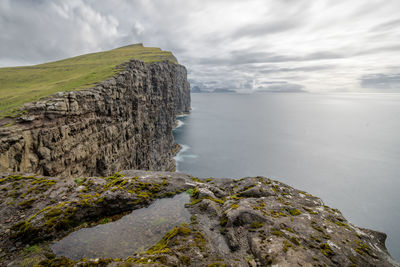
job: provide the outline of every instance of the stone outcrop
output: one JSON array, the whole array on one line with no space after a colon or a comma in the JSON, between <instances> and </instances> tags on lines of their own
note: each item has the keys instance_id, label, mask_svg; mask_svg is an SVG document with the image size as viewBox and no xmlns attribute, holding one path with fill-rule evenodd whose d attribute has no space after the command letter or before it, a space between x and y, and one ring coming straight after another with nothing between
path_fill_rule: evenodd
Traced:
<instances>
[{"instance_id":1,"label":"stone outcrop","mask_svg":"<svg viewBox=\"0 0 400 267\"><path fill-rule=\"evenodd\" d=\"M165 62L146 64L140 61L133 60L123 64L123 70L117 75L89 89L69 92L61 92L39 101L26 104L24 109L25 115L20 118L11 126L0 126L0 172L30 172L53 176L71 176L94 175L105 176L122 169L174 170L175 166L173 156L177 149L173 137L172 132L177 114L190 111L190 93L186 70L182 65Z\"/></svg>"},{"instance_id":2,"label":"stone outcrop","mask_svg":"<svg viewBox=\"0 0 400 267\"><path fill-rule=\"evenodd\" d=\"M180 173L137 171L125 171L109 177L95 177L71 179L23 175L0 175L0 261L6 266L141 266L222 266L400 266L390 256L385 247L386 234L358 227L348 222L338 210L325 206L319 198L274 180L263 177L249 177L238 180L232 179L200 179ZM149 205L156 199L170 196L185 191L191 195L191 201L186 206L192 216L189 224L178 225L164 236L158 243L144 251L138 251L123 259L88 259L74 260L57 256L52 252L48 242L64 236L77 229L95 225L101 221L117 220L126 212Z\"/></svg>"}]
</instances>

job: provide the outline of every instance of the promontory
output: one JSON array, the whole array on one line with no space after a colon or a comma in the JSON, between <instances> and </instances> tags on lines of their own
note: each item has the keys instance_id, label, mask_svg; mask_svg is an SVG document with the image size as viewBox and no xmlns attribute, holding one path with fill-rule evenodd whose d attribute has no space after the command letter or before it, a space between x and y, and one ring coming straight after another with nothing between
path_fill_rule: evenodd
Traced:
<instances>
[{"instance_id":1,"label":"promontory","mask_svg":"<svg viewBox=\"0 0 400 267\"><path fill-rule=\"evenodd\" d=\"M0 266L340 266L399 266L386 251L384 233L358 227L346 220L339 210L326 206L318 197L263 176L240 178L200 178L175 171L174 155L180 150L172 137L177 115L190 112L190 87L185 69L170 52L137 44L106 51L33 66L0 69Z\"/></svg>"}]
</instances>

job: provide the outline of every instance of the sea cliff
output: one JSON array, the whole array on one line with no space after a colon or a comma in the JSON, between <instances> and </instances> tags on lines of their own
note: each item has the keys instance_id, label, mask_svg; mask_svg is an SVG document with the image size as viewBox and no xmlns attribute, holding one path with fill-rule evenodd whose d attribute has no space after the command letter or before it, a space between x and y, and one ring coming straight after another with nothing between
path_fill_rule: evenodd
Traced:
<instances>
[{"instance_id":1,"label":"sea cliff","mask_svg":"<svg viewBox=\"0 0 400 267\"><path fill-rule=\"evenodd\" d=\"M18 118L0 119L0 266L238 266L399 266L389 255L385 246L386 234L354 226L344 218L340 211L327 206L317 197L265 177L247 177L240 179L202 179L178 172L165 172L175 170L174 154L179 150L172 134L177 115L190 111L190 90L185 67L170 61L146 62L131 60L121 65L119 73L88 89L57 93L34 102L26 103ZM119 220L129 212L148 206L157 200L173 196L181 193L191 195L186 207L191 216L189 223L177 225L163 236L157 243L123 258L71 259L55 254L51 247L54 242L77 230Z\"/></svg>"},{"instance_id":2,"label":"sea cliff","mask_svg":"<svg viewBox=\"0 0 400 267\"><path fill-rule=\"evenodd\" d=\"M61 92L35 102L25 104L23 111L24 115L14 121L13 125L6 127L0 127L0 172L29 172L52 176L64 176L75 177L84 175L91 176L97 175L104 176L122 169L175 170L173 156L177 149L172 134L176 115L190 110L190 90L185 67L167 61L147 64L136 60L131 60L123 65L123 70L117 75L108 79L89 89L69 92Z\"/></svg>"}]
</instances>

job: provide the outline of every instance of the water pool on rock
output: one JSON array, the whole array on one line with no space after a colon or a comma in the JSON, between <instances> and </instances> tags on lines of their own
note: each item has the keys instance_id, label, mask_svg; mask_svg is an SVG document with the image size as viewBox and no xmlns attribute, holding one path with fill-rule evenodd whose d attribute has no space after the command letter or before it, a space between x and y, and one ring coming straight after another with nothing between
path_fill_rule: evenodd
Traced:
<instances>
[{"instance_id":1,"label":"water pool on rock","mask_svg":"<svg viewBox=\"0 0 400 267\"><path fill-rule=\"evenodd\" d=\"M190 213L183 205L188 202L190 197L186 193L182 193L171 198L166 198L157 200L147 208L138 209L116 221L100 225L90 228L84 228L72 233L51 245L52 249L57 256L64 256L76 260L83 258L124 258L129 256L136 252L143 251L156 243L170 230L175 226L190 221Z\"/></svg>"}]
</instances>

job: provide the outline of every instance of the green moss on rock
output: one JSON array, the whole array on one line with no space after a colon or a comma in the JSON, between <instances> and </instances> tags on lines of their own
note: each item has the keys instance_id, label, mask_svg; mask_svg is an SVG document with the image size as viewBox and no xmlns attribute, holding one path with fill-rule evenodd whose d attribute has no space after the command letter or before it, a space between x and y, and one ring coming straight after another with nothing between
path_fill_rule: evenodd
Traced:
<instances>
[{"instance_id":1,"label":"green moss on rock","mask_svg":"<svg viewBox=\"0 0 400 267\"><path fill-rule=\"evenodd\" d=\"M188 225L182 224L179 226L175 227L170 231L166 234L164 236L157 244L149 248L146 252L148 254L152 254L167 253L170 251L168 247L168 246L170 242L175 236L180 235L187 235L191 233L191 229L186 226Z\"/></svg>"},{"instance_id":2,"label":"green moss on rock","mask_svg":"<svg viewBox=\"0 0 400 267\"><path fill-rule=\"evenodd\" d=\"M330 245L326 243L322 243L321 245L320 243L320 249L321 253L327 257L331 257L335 254L332 249Z\"/></svg>"}]
</instances>

